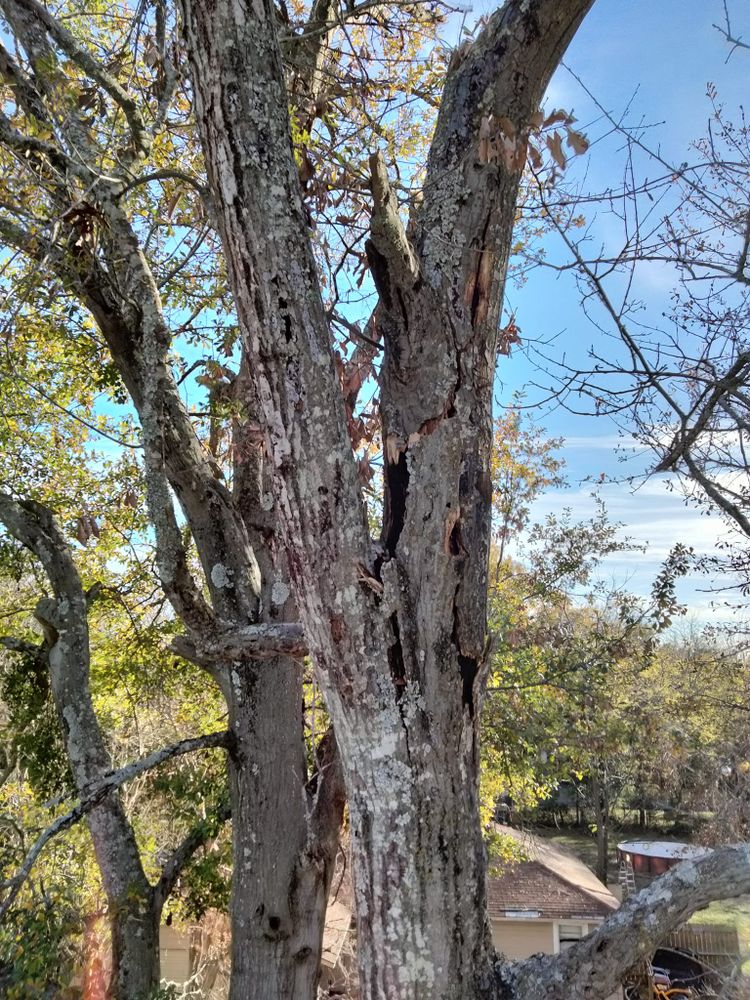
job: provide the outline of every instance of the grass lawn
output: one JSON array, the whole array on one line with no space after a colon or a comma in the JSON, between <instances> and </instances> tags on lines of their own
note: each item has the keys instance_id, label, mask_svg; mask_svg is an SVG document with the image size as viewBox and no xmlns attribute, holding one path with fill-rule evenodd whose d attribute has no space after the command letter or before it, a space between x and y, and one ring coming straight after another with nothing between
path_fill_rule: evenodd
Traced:
<instances>
[{"instance_id":1,"label":"grass lawn","mask_svg":"<svg viewBox=\"0 0 750 1000\"><path fill-rule=\"evenodd\" d=\"M711 904L707 908L694 914L690 922L705 925L712 925L720 927L736 927L740 946L740 955L742 962L742 970L745 975L750 975L750 894Z\"/></svg>"}]
</instances>

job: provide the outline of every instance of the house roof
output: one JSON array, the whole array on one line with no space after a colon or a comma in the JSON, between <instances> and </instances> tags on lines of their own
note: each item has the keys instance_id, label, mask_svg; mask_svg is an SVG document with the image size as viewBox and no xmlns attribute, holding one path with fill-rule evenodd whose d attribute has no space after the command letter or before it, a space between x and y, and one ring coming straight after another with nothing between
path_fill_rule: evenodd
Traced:
<instances>
[{"instance_id":1,"label":"house roof","mask_svg":"<svg viewBox=\"0 0 750 1000\"><path fill-rule=\"evenodd\" d=\"M491 919L503 919L518 913L537 913L539 919L559 919L602 918L610 915L618 905L617 899L575 855L527 832L497 825L497 831L514 839L520 844L529 860L508 862L495 868L496 873L488 878L488 906Z\"/></svg>"}]
</instances>

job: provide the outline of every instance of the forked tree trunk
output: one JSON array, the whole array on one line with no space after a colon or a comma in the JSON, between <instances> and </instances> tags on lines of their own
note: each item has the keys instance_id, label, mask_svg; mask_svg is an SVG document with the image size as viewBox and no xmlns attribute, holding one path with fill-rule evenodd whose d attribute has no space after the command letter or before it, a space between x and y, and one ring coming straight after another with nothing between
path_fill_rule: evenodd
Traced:
<instances>
[{"instance_id":1,"label":"forked tree trunk","mask_svg":"<svg viewBox=\"0 0 750 1000\"><path fill-rule=\"evenodd\" d=\"M233 825L231 1000L315 1000L326 906L343 805L337 763L322 780L323 798L315 799L308 794L302 710L302 666L290 658L220 661L196 659L213 674L226 698L233 744L230 753L230 803ZM106 251L140 309L127 311L102 283L87 291L87 304L96 317L141 417L151 515L156 532L160 571L165 590L198 646L223 629L270 621L283 609L276 604L275 593L290 594L269 553L270 532L256 525L269 515L263 508L262 461L255 445L237 441L243 460L235 465L232 493L220 481L184 410L167 360L171 335L154 280L132 229L117 205L104 203L111 216L111 242ZM174 490L193 535L211 600L210 608L196 588L177 531L167 484ZM285 597L281 604L290 612L294 604ZM255 412L245 398L245 413Z\"/></svg>"},{"instance_id":2,"label":"forked tree trunk","mask_svg":"<svg viewBox=\"0 0 750 1000\"><path fill-rule=\"evenodd\" d=\"M382 337L381 401L385 490L384 532L379 547L369 537L292 150L275 6L270 0L183 0L183 23L191 65L196 109L259 415L262 420L291 584L341 752L351 814L361 1000L573 1000L606 996L650 943L636 901L592 944L582 943L559 957L510 965L494 958L488 933L482 845L477 808L477 736L488 651L485 616L491 496L489 458L496 335L520 175L530 126L548 80L592 0L509 0L489 21L469 50L452 61L411 239L406 235L381 157L371 156L373 208L368 258L380 301L375 319ZM651 927L663 929L688 910L686 885L698 899L704 874L693 869L673 878L667 895L647 899ZM479 137L489 129L503 152L490 155ZM749 852L738 851L730 862L741 870Z\"/></svg>"},{"instance_id":3,"label":"forked tree trunk","mask_svg":"<svg viewBox=\"0 0 750 1000\"><path fill-rule=\"evenodd\" d=\"M483 850L477 804L477 731L487 647L485 617L491 496L489 461L495 335L522 156L510 172L489 164L453 169L451 187L438 193L439 206L425 205L417 254L408 247L383 171L375 162L373 238L367 252L380 296L385 350L382 390L386 501L382 554L374 556L367 532L340 399L336 397L330 344L289 141L289 128L272 4L197 1L184 10L199 121L259 408L269 431L268 451L276 473L277 511L282 521L292 584L341 749L352 825L362 998L476 998L490 967L491 949L486 913ZM551 19L554 33L543 42L534 19L499 26L539 50L540 70L530 86L524 77L513 84L509 110L517 120L536 108L544 83L587 4L581 0ZM451 233L434 214L452 212L458 204L471 206L455 215ZM453 118L477 112L459 106L465 91L450 99ZM493 82L480 71L471 86L478 96ZM450 136L444 139L440 156L454 157ZM450 261L453 246L463 247L466 260Z\"/></svg>"},{"instance_id":4,"label":"forked tree trunk","mask_svg":"<svg viewBox=\"0 0 750 1000\"><path fill-rule=\"evenodd\" d=\"M341 750L352 823L361 994L363 998L473 1000L488 986L492 954L486 914L483 851L477 804L477 731L487 647L485 618L491 497L489 462L495 335L523 155L510 168L464 160L453 136L473 131L479 101L495 76L479 61L471 83L446 98L448 114L437 149L437 192L418 218L416 251L407 242L381 161L373 160L374 214L368 255L380 298L384 348L382 398L386 493L384 536L379 556L371 548L332 362L331 348L294 165L273 4L200 0L184 5L184 27L192 64L196 107L258 406L268 431L268 448L292 584ZM521 130L539 102L548 75L589 3L570 0L548 16L549 39L534 18L513 10L486 47L495 57L510 37L540 62L530 79L506 67L504 108Z\"/></svg>"}]
</instances>

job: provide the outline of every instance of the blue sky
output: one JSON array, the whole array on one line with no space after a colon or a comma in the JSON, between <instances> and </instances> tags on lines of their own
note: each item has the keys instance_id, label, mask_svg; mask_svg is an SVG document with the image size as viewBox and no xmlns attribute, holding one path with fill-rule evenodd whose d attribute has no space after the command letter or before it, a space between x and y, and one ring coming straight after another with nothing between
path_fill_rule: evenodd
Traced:
<instances>
[{"instance_id":1,"label":"blue sky","mask_svg":"<svg viewBox=\"0 0 750 1000\"><path fill-rule=\"evenodd\" d=\"M678 164L690 158L690 142L704 134L710 110L705 91L709 82L717 86L720 100L732 117L748 95L747 82L750 77L750 52L736 51L728 61L729 46L711 24L723 22L722 0L597 0L565 57L565 63L606 108L617 115L632 101L627 121L661 123L649 131L651 143L658 142L666 158ZM723 529L717 517L706 517L669 488L667 480L654 478L642 484L636 492L621 483L607 483L600 489L614 520L626 522L626 534L649 546L646 555L635 553L609 559L602 570L606 579L646 595L660 563L674 543L681 540L701 552L712 552ZM564 436L570 490L546 495L534 508L537 517L569 507L581 518L593 513L590 481L604 475L618 480L644 470L644 454L619 436L617 427L606 417L574 417L558 406L532 413L554 436ZM521 288L509 287L509 297L525 339L557 336L556 345L570 357L585 358L587 346L602 337L582 313L574 278L537 270ZM616 184L623 174L622 140L595 142L588 154L570 163L568 173L586 173L586 185L594 191ZM596 108L567 68L559 69L549 88L545 105L575 112L580 129L594 139L600 132ZM526 389L529 403L540 395L528 387L536 371L521 349L509 359L500 358L496 394L500 403L508 401L513 391ZM727 609L711 608L706 579L692 576L680 585L680 595L690 607L689 617L705 620L731 616ZM660 264L641 268L638 291L650 309L663 309L672 278ZM750 40L750 4L745 0L728 0L734 31ZM476 0L466 23L495 8L486 0Z\"/></svg>"}]
</instances>

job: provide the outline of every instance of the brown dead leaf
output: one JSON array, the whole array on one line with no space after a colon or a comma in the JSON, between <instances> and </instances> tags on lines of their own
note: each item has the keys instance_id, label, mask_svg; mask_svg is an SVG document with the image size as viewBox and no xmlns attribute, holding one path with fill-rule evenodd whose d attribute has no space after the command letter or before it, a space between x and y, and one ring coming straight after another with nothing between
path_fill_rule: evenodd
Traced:
<instances>
[{"instance_id":1,"label":"brown dead leaf","mask_svg":"<svg viewBox=\"0 0 750 1000\"><path fill-rule=\"evenodd\" d=\"M565 111L561 109L555 109L543 120L543 127L546 128L556 124L571 124L573 120L571 116Z\"/></svg>"},{"instance_id":2,"label":"brown dead leaf","mask_svg":"<svg viewBox=\"0 0 750 1000\"><path fill-rule=\"evenodd\" d=\"M553 158L560 168L564 169L566 165L567 159L562 147L562 137L556 130L551 136L547 136L546 142Z\"/></svg>"},{"instance_id":3,"label":"brown dead leaf","mask_svg":"<svg viewBox=\"0 0 750 1000\"><path fill-rule=\"evenodd\" d=\"M567 132L567 143L573 150L576 155L580 155L586 152L589 147L589 142L584 135L568 127Z\"/></svg>"}]
</instances>

